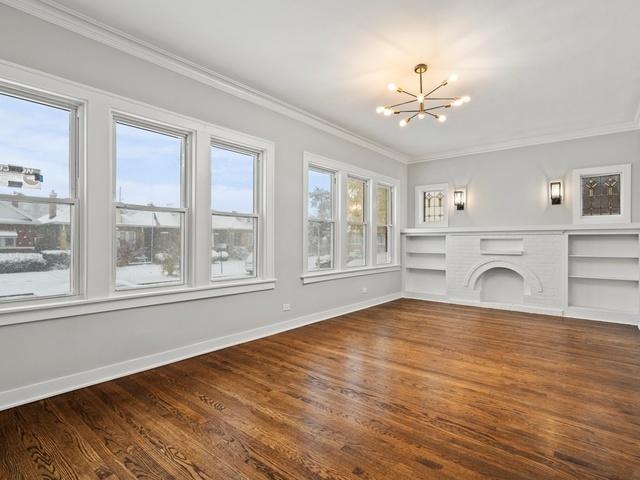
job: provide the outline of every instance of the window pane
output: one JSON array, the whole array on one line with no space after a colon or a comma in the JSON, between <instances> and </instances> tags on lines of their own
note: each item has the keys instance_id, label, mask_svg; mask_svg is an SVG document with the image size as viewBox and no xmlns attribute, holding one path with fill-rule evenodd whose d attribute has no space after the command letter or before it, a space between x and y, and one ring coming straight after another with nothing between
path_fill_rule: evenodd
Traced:
<instances>
[{"instance_id":1,"label":"window pane","mask_svg":"<svg viewBox=\"0 0 640 480\"><path fill-rule=\"evenodd\" d=\"M70 110L45 105L34 102L0 94L0 193L5 194L17 193L32 196L47 196L54 192L60 198L70 197L70 189L69 185L70 171L69 147L70 143Z\"/></svg>"},{"instance_id":2,"label":"window pane","mask_svg":"<svg viewBox=\"0 0 640 480\"><path fill-rule=\"evenodd\" d=\"M333 223L329 222L308 221L308 232L307 267L308 271L327 269L333 268L333 248L334 240Z\"/></svg>"},{"instance_id":3,"label":"window pane","mask_svg":"<svg viewBox=\"0 0 640 480\"><path fill-rule=\"evenodd\" d=\"M347 241L348 245L347 258L347 267L363 266L366 264L365 257L365 226L360 224L350 224L347 228Z\"/></svg>"},{"instance_id":4,"label":"window pane","mask_svg":"<svg viewBox=\"0 0 640 480\"><path fill-rule=\"evenodd\" d=\"M116 192L116 201L139 205L151 205L167 207L181 207L181 171L183 144L184 139L116 122L117 179Z\"/></svg>"},{"instance_id":5,"label":"window pane","mask_svg":"<svg viewBox=\"0 0 640 480\"><path fill-rule=\"evenodd\" d=\"M378 186L376 189L376 201L377 209L376 213L377 217L377 223L380 225L385 225L389 224L389 197L390 189L386 187Z\"/></svg>"},{"instance_id":6,"label":"window pane","mask_svg":"<svg viewBox=\"0 0 640 480\"><path fill-rule=\"evenodd\" d=\"M256 276L255 229L255 218L212 215L212 241L211 264L211 278L229 276Z\"/></svg>"},{"instance_id":7,"label":"window pane","mask_svg":"<svg viewBox=\"0 0 640 480\"><path fill-rule=\"evenodd\" d=\"M325 219L332 219L332 196L333 174L329 172L308 169L308 218Z\"/></svg>"},{"instance_id":8,"label":"window pane","mask_svg":"<svg viewBox=\"0 0 640 480\"><path fill-rule=\"evenodd\" d=\"M378 225L376 239L377 237L377 254L376 263L380 264L391 263L390 237L390 228L385 226L379 227Z\"/></svg>"},{"instance_id":9,"label":"window pane","mask_svg":"<svg viewBox=\"0 0 640 480\"><path fill-rule=\"evenodd\" d=\"M347 218L348 222L360 223L364 222L365 187L365 182L355 179L350 178L347 182Z\"/></svg>"},{"instance_id":10,"label":"window pane","mask_svg":"<svg viewBox=\"0 0 640 480\"><path fill-rule=\"evenodd\" d=\"M0 206L0 300L23 299L56 295L67 295L72 293L71 280L71 215L72 207L68 205L1 201Z\"/></svg>"},{"instance_id":11,"label":"window pane","mask_svg":"<svg viewBox=\"0 0 640 480\"><path fill-rule=\"evenodd\" d=\"M255 154L242 153L215 146L211 146L212 209L216 211L246 213L254 213L254 174Z\"/></svg>"},{"instance_id":12,"label":"window pane","mask_svg":"<svg viewBox=\"0 0 640 480\"><path fill-rule=\"evenodd\" d=\"M182 283L182 240L183 214L178 212L150 211L116 208L116 245L117 249L116 282L116 289L124 289L166 283Z\"/></svg>"}]
</instances>

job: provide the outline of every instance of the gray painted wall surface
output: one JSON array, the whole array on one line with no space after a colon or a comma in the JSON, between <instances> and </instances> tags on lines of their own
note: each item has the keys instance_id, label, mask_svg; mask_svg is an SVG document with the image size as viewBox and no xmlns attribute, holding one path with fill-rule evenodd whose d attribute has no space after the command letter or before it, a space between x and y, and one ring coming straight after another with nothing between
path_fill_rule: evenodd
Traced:
<instances>
[{"instance_id":1,"label":"gray painted wall surface","mask_svg":"<svg viewBox=\"0 0 640 480\"><path fill-rule=\"evenodd\" d=\"M467 205L464 211L451 211L449 217L449 227L484 226L553 225L572 223L572 170L578 168L631 163L632 167L632 222L640 222L640 131L634 131L467 156L409 165L408 172L407 204L408 210L407 224L413 227L415 220L414 186L447 182L452 187L467 186ZM554 179L563 179L565 198L561 206L550 206L547 199L547 182Z\"/></svg>"},{"instance_id":2,"label":"gray painted wall surface","mask_svg":"<svg viewBox=\"0 0 640 480\"><path fill-rule=\"evenodd\" d=\"M0 4L0 58L173 111L271 140L276 142L276 239L287 239L276 243L275 263L277 286L275 290L217 298L9 326L0 328L0 392L62 376L160 352L218 337L397 292L401 289L400 272L371 275L302 286L301 281L302 155L305 150L397 178L406 183L406 166L306 125L226 94L7 7ZM282 303L292 303L291 312L282 312ZM368 294L360 293L363 286L368 287Z\"/></svg>"}]
</instances>

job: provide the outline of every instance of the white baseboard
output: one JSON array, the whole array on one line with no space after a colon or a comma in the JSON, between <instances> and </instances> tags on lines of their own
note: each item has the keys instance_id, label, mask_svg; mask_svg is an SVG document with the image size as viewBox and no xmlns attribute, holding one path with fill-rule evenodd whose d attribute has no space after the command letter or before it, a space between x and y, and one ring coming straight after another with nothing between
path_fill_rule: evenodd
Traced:
<instances>
[{"instance_id":1,"label":"white baseboard","mask_svg":"<svg viewBox=\"0 0 640 480\"><path fill-rule=\"evenodd\" d=\"M0 392L0 411L20 405L139 372L246 342L269 336L306 325L391 301L402 297L402 293L398 292L393 294L386 295L277 323L197 343L158 353L56 378L42 382Z\"/></svg>"},{"instance_id":2,"label":"white baseboard","mask_svg":"<svg viewBox=\"0 0 640 480\"><path fill-rule=\"evenodd\" d=\"M534 306L529 305L509 304L494 302L485 302L481 301L458 299L452 298L447 301L453 304L478 307L482 308L506 310L510 311L548 315L559 316L563 316L563 309L559 308Z\"/></svg>"}]
</instances>

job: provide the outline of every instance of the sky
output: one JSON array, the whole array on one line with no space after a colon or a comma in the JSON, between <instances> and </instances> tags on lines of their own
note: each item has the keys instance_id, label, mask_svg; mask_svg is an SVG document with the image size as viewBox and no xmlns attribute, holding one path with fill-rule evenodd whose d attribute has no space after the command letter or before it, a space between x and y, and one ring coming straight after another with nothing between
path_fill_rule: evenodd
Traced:
<instances>
[{"instance_id":1,"label":"sky","mask_svg":"<svg viewBox=\"0 0 640 480\"><path fill-rule=\"evenodd\" d=\"M40 169L44 178L40 190L0 187L0 193L9 194L16 192L33 196L47 196L54 190L60 198L69 197L69 111L0 94L0 163ZM116 176L116 199L126 203L176 207L180 207L181 139L167 135L118 123L116 130L117 171ZM248 213L253 212L253 179L254 157L212 146L212 208L219 211L232 211Z\"/></svg>"},{"instance_id":2,"label":"sky","mask_svg":"<svg viewBox=\"0 0 640 480\"><path fill-rule=\"evenodd\" d=\"M40 169L44 179L40 189L18 189L0 186L0 193L9 194L16 192L34 196L48 196L53 189L60 198L69 197L69 111L39 104L0 94L0 163Z\"/></svg>"}]
</instances>

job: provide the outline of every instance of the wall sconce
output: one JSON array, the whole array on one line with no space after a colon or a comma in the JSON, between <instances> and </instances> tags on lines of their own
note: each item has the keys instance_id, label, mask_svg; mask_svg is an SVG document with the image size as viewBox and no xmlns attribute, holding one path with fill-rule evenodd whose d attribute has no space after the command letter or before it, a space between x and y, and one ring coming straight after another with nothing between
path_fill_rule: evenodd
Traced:
<instances>
[{"instance_id":1,"label":"wall sconce","mask_svg":"<svg viewBox=\"0 0 640 480\"><path fill-rule=\"evenodd\" d=\"M562 199L563 195L562 188L562 182L559 180L554 180L549 183L549 196L551 205L558 205L562 204Z\"/></svg>"},{"instance_id":2,"label":"wall sconce","mask_svg":"<svg viewBox=\"0 0 640 480\"><path fill-rule=\"evenodd\" d=\"M456 189L454 192L454 203L456 210L464 210L465 206L466 198L466 193L465 189Z\"/></svg>"}]
</instances>

